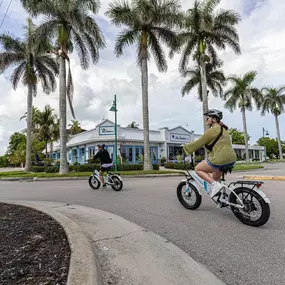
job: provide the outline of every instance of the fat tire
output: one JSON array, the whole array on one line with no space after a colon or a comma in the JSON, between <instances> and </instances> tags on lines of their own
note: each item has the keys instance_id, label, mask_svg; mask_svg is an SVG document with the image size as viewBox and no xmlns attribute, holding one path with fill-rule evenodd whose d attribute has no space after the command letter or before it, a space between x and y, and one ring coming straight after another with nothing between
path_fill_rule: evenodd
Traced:
<instances>
[{"instance_id":1,"label":"fat tire","mask_svg":"<svg viewBox=\"0 0 285 285\"><path fill-rule=\"evenodd\" d=\"M241 193L241 192L248 193L256 198L259 202L261 206L262 210L262 214L260 218L256 221L250 221L244 218L242 214L233 206L231 206L231 209L233 213L236 217L238 219L244 224L254 227L258 227L262 226L267 223L270 217L270 209L269 204L265 202L262 196L260 195L255 191L247 187L239 187L233 190L237 195ZM230 203L236 203L236 197L235 195L231 193L229 199Z\"/></svg>"},{"instance_id":2,"label":"fat tire","mask_svg":"<svg viewBox=\"0 0 285 285\"><path fill-rule=\"evenodd\" d=\"M186 185L186 181L181 181L177 187L177 197L180 203L187 209L192 210L196 210L201 205L202 201L202 197L199 192L196 188L195 186L190 183L189 186L195 193L196 197L196 201L193 206L191 206L184 201L182 194L182 187Z\"/></svg>"},{"instance_id":3,"label":"fat tire","mask_svg":"<svg viewBox=\"0 0 285 285\"><path fill-rule=\"evenodd\" d=\"M116 176L111 176L111 178L112 180L117 179L119 181L120 185L117 189L114 185L111 185L111 186L114 191L118 191L117 192L122 190L123 186L123 182Z\"/></svg>"},{"instance_id":4,"label":"fat tire","mask_svg":"<svg viewBox=\"0 0 285 285\"><path fill-rule=\"evenodd\" d=\"M101 183L98 179L97 177L91 176L89 178L89 186L94 190L98 190L100 188L101 184ZM94 179L97 181L98 185L97 187L94 186L92 182L93 178Z\"/></svg>"}]
</instances>

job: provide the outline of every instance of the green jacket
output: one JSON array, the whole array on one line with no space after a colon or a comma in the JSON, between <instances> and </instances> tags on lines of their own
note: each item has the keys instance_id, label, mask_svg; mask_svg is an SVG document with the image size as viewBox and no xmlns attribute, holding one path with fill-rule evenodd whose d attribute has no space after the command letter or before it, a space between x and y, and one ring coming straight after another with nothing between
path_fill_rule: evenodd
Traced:
<instances>
[{"instance_id":1,"label":"green jacket","mask_svg":"<svg viewBox=\"0 0 285 285\"><path fill-rule=\"evenodd\" d=\"M211 152L209 152L208 159L212 164L217 165L222 165L234 162L236 162L237 157L231 143L229 133L224 129L221 137L216 143ZM183 148L187 156L199 149L210 143L215 140L215 139L219 134L221 130L221 126L217 125L217 126L211 128L206 131L200 138L193 142L184 145Z\"/></svg>"}]
</instances>

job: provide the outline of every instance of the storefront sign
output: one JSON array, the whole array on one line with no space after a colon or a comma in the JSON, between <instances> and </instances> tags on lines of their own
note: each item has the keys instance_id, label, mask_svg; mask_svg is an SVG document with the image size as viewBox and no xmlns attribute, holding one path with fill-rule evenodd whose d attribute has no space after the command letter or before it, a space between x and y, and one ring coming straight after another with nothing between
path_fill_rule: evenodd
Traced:
<instances>
[{"instance_id":1,"label":"storefront sign","mask_svg":"<svg viewBox=\"0 0 285 285\"><path fill-rule=\"evenodd\" d=\"M190 136L188 135L180 134L176 134L172 133L171 135L170 133L170 141L179 142L189 142L190 140Z\"/></svg>"},{"instance_id":2,"label":"storefront sign","mask_svg":"<svg viewBox=\"0 0 285 285\"><path fill-rule=\"evenodd\" d=\"M115 131L115 127L113 126L100 126L99 129L99 135L114 135Z\"/></svg>"}]
</instances>

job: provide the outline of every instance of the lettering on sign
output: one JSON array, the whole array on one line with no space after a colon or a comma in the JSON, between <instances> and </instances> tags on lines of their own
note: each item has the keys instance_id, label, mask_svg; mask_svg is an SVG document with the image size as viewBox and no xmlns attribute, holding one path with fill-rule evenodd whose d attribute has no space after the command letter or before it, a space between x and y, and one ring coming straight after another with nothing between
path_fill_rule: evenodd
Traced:
<instances>
[{"instance_id":1,"label":"lettering on sign","mask_svg":"<svg viewBox=\"0 0 285 285\"><path fill-rule=\"evenodd\" d=\"M101 126L103 127L99 127L99 135L114 135L115 131L114 126Z\"/></svg>"},{"instance_id":2,"label":"lettering on sign","mask_svg":"<svg viewBox=\"0 0 285 285\"><path fill-rule=\"evenodd\" d=\"M190 137L189 135L177 134L170 134L170 139L171 141L175 141L182 142L180 141L186 142L190 141Z\"/></svg>"}]
</instances>

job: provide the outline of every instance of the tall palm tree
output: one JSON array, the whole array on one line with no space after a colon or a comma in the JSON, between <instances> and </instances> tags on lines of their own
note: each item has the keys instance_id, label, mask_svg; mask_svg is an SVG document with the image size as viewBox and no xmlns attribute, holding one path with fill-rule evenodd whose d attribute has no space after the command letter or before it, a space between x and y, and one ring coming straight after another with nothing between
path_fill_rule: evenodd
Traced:
<instances>
[{"instance_id":1,"label":"tall palm tree","mask_svg":"<svg viewBox=\"0 0 285 285\"><path fill-rule=\"evenodd\" d=\"M247 73L242 77L238 77L234 75L228 78L229 81L233 83L233 85L230 89L226 91L224 95L224 99L227 100L225 105L226 109L227 107L231 112L238 107L237 106L241 109L242 114L244 137L245 141L246 153L246 161L249 161L248 138L247 134L246 111L247 110L251 111L253 106L253 101L255 102L258 108L260 108L262 101L262 94L258 88L251 86L257 75L256 71L251 71Z\"/></svg>"},{"instance_id":2,"label":"tall palm tree","mask_svg":"<svg viewBox=\"0 0 285 285\"><path fill-rule=\"evenodd\" d=\"M36 96L37 92L37 85L40 80L44 92L48 94L56 89L56 84L55 75L57 75L59 70L56 62L50 56L46 54L46 50L49 46L49 45L46 39L40 40L34 37L33 33L35 29L35 25L33 24L31 19L28 19L28 23L25 29L25 35L24 39L18 39L6 33L0 35L0 43L3 47L4 51L0 53L0 69L5 70L16 65L11 77L12 86L16 90L20 80L28 88L27 101L27 132L26 155L25 171L29 171L31 166L31 154L32 140L31 136L32 126L32 114L33 96Z\"/></svg>"},{"instance_id":3,"label":"tall palm tree","mask_svg":"<svg viewBox=\"0 0 285 285\"><path fill-rule=\"evenodd\" d=\"M240 15L236 12L232 10L226 10L220 9L216 12L214 12L221 0L207 0L203 1L199 0L195 0L193 8L189 9L185 14L184 19L184 31L178 35L178 46L172 50L171 55L183 48L179 68L180 72L184 73L188 65L190 58L197 62L200 68L201 80L201 89L203 101L203 114L208 110L206 67L206 62L212 61L214 66L219 62L216 49L224 49L228 46L233 49L236 54L240 53L239 37L235 27L240 20ZM205 120L204 119L204 128L206 131L207 127Z\"/></svg>"},{"instance_id":4,"label":"tall palm tree","mask_svg":"<svg viewBox=\"0 0 285 285\"><path fill-rule=\"evenodd\" d=\"M71 120L72 123L68 125L70 128L69 130L71 135L75 135L81 132L80 122L76 120Z\"/></svg>"},{"instance_id":5,"label":"tall palm tree","mask_svg":"<svg viewBox=\"0 0 285 285\"><path fill-rule=\"evenodd\" d=\"M279 88L278 89L273 87L265 87L261 90L263 94L264 95L263 100L261 107L261 114L264 116L266 112L270 112L274 115L275 119L277 136L279 155L280 160L283 160L282 143L281 145L280 131L278 117L281 113L284 113L285 95L285 86Z\"/></svg>"},{"instance_id":6,"label":"tall palm tree","mask_svg":"<svg viewBox=\"0 0 285 285\"><path fill-rule=\"evenodd\" d=\"M129 3L124 1L111 3L106 13L111 19L111 23L119 27L123 26L127 27L118 35L115 47L115 53L118 57L122 55L124 48L133 45L137 45L137 62L141 72L142 96L143 127L144 131L144 170L148 170L152 169L151 156L150 152L149 131L148 88L148 61L152 53L156 63L157 67L160 72L167 72L167 63L166 56L162 47L162 43L169 47L173 47L176 40L175 32L172 29L181 23L181 16L179 12L180 6L178 0L133 0Z\"/></svg>"},{"instance_id":7,"label":"tall palm tree","mask_svg":"<svg viewBox=\"0 0 285 285\"><path fill-rule=\"evenodd\" d=\"M98 62L99 58L99 50L105 46L103 35L95 20L92 16L97 13L100 5L99 1L95 0L47 0L43 1L33 0L21 0L25 9L34 16L45 15L44 20L36 31L36 34L41 38L50 38L56 40L56 47L50 51L58 57L60 66L59 71L59 93L60 127L60 174L68 173L67 160L67 153L66 106L66 96L68 100L73 117L75 118L74 111L72 106L73 90L73 85L70 67L69 53L75 48L78 54L83 69L88 69L90 58L94 64ZM66 77L66 62L69 64L68 74Z\"/></svg>"},{"instance_id":8,"label":"tall palm tree","mask_svg":"<svg viewBox=\"0 0 285 285\"><path fill-rule=\"evenodd\" d=\"M206 72L207 86L215 97L219 96L222 97L223 95L223 86L225 85L226 81L225 74L224 76L223 70L219 69L216 69L221 66L219 65L215 67L212 63L206 63L205 68ZM197 67L188 69L184 72L183 73L183 77L188 77L188 79L184 86L183 86L181 91L182 95L183 96L189 93L194 87L198 86L198 97L201 102L203 102L202 88L201 83L201 76L199 64L195 66Z\"/></svg>"}]
</instances>

